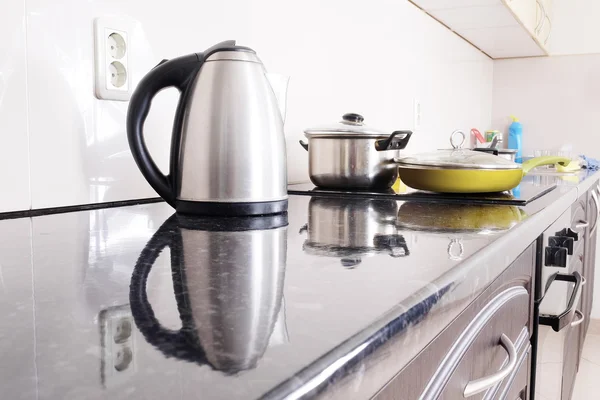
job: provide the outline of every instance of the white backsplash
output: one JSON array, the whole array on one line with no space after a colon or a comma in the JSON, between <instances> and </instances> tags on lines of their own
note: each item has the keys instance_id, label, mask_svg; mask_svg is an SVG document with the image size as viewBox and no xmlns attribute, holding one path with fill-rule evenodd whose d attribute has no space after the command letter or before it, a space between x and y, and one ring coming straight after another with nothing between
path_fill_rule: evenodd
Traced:
<instances>
[{"instance_id":1,"label":"white backsplash","mask_svg":"<svg viewBox=\"0 0 600 400\"><path fill-rule=\"evenodd\" d=\"M29 141L27 129L28 120L27 114L26 53L24 10L24 0L3 0L0 15L0 37L2 37L2 50L0 50L0 181L2 188L0 199L0 211L19 210L28 208L31 201L29 179Z\"/></svg>"},{"instance_id":2,"label":"white backsplash","mask_svg":"<svg viewBox=\"0 0 600 400\"><path fill-rule=\"evenodd\" d=\"M536 150L558 151L562 149L571 149L574 155L583 154L596 158L600 157L599 142L595 135L600 118L600 53L587 55L558 56L509 60L498 60L494 62L493 113L492 123L495 128L507 133L511 114L519 117L523 127L523 155L534 155Z\"/></svg>"},{"instance_id":3,"label":"white backsplash","mask_svg":"<svg viewBox=\"0 0 600 400\"><path fill-rule=\"evenodd\" d=\"M478 127L481 131L490 127L493 65L491 60L405 0L378 0L367 3L351 0L284 2L269 0L228 0L217 2L182 0L171 0L167 8L160 2L103 0L65 0L58 3L45 0L4 0L6 4L0 16L0 29L5 45L0 55L0 179L4 188L0 203L0 211L18 210L152 197L157 196L142 177L129 152L125 130L126 102L100 101L94 97L93 21L96 17L114 15L132 18L135 28L129 35L130 78L135 85L147 71L163 59L200 51L222 40L233 39L256 50L270 72L289 77L286 124L290 182L307 181L307 155L298 142L307 126L337 121L345 112L360 112L371 126L387 130L413 128L413 98L419 98L422 109L422 127L412 138L408 151L413 152L448 146L448 136L452 129ZM157 95L145 126L148 146L158 165L167 171L172 119L178 94L174 88Z\"/></svg>"}]
</instances>

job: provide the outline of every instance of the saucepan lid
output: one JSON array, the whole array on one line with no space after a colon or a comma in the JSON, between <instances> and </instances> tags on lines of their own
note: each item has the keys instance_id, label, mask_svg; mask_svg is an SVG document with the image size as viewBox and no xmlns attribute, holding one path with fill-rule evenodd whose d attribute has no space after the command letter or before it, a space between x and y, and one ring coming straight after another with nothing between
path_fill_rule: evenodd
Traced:
<instances>
[{"instance_id":1,"label":"saucepan lid","mask_svg":"<svg viewBox=\"0 0 600 400\"><path fill-rule=\"evenodd\" d=\"M353 138L386 138L391 135L387 132L386 132L372 128L364 124L364 118L362 115L354 113L348 113L343 115L342 119L340 122L307 129L304 131L307 138L314 137L327 137L344 138L348 137Z\"/></svg>"},{"instance_id":2,"label":"saucepan lid","mask_svg":"<svg viewBox=\"0 0 600 400\"><path fill-rule=\"evenodd\" d=\"M497 170L509 170L522 169L521 165L505 158L499 157L491 154L465 149L461 147L465 140L466 136L463 131L455 131L451 136L450 141L454 149L445 150L441 150L404 157L395 160L400 165L408 168L443 169L474 169Z\"/></svg>"}]
</instances>

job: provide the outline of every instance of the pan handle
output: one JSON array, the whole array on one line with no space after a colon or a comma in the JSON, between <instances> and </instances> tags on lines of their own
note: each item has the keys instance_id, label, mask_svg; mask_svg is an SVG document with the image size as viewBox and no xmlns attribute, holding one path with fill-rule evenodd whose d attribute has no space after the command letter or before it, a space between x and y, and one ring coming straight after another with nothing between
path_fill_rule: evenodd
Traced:
<instances>
[{"instance_id":1,"label":"pan handle","mask_svg":"<svg viewBox=\"0 0 600 400\"><path fill-rule=\"evenodd\" d=\"M557 156L544 156L542 157L537 157L530 159L526 161L522 164L523 175L525 175L529 172L534 168L540 166L546 165L559 164L564 166L568 165L572 160L569 158Z\"/></svg>"},{"instance_id":2,"label":"pan handle","mask_svg":"<svg viewBox=\"0 0 600 400\"><path fill-rule=\"evenodd\" d=\"M375 147L377 151L396 150L400 150L405 148L413 132L411 131L404 131L395 131L386 139L379 140L375 142Z\"/></svg>"}]
</instances>

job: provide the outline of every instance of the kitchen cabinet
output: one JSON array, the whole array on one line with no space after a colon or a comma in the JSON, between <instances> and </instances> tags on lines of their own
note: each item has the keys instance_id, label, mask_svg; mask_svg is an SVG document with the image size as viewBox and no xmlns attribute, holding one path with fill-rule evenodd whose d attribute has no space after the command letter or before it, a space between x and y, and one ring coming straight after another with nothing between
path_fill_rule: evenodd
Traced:
<instances>
[{"instance_id":1,"label":"kitchen cabinet","mask_svg":"<svg viewBox=\"0 0 600 400\"><path fill-rule=\"evenodd\" d=\"M582 298L580 298L576 308L576 313L570 325L566 327L564 348L563 353L564 361L563 365L561 399L566 400L571 399L576 377L582 345L582 338L581 333L583 326L581 322L584 317L582 311ZM573 260L571 266L573 272L577 272L583 275L584 247L580 247L578 251L573 256ZM571 296L574 289L571 289L568 295Z\"/></svg>"},{"instance_id":2,"label":"kitchen cabinet","mask_svg":"<svg viewBox=\"0 0 600 400\"><path fill-rule=\"evenodd\" d=\"M534 32L540 24L540 19L541 17L539 1L535 0L507 0L506 5L514 15L516 15L525 28L530 32Z\"/></svg>"},{"instance_id":3,"label":"kitchen cabinet","mask_svg":"<svg viewBox=\"0 0 600 400\"><path fill-rule=\"evenodd\" d=\"M585 318L580 333L581 337L580 342L579 357L581 357L581 352L588 329L590 321L594 295L595 270L596 258L596 246L597 238L598 218L600 210L599 198L600 194L600 185L596 182L587 193L587 215L586 220L589 224L586 231L586 242L584 254L583 270L582 274L586 280L586 284L583 288L581 310Z\"/></svg>"},{"instance_id":4,"label":"kitchen cabinet","mask_svg":"<svg viewBox=\"0 0 600 400\"><path fill-rule=\"evenodd\" d=\"M552 32L553 0L536 0L536 27L534 31L534 35L542 46L547 49L548 47L550 36Z\"/></svg>"},{"instance_id":5,"label":"kitchen cabinet","mask_svg":"<svg viewBox=\"0 0 600 400\"><path fill-rule=\"evenodd\" d=\"M462 0L450 1L428 0L409 0L414 4L474 45L494 59L548 55L548 43L552 28L552 0Z\"/></svg>"},{"instance_id":6,"label":"kitchen cabinet","mask_svg":"<svg viewBox=\"0 0 600 400\"><path fill-rule=\"evenodd\" d=\"M533 274L535 267L535 246L531 245L486 289L433 341L374 397L378 400L407 399L481 399L485 396L492 399L511 398L528 399L531 364L529 356L530 348L530 335L533 318ZM486 378L489 385L484 385Z\"/></svg>"}]
</instances>

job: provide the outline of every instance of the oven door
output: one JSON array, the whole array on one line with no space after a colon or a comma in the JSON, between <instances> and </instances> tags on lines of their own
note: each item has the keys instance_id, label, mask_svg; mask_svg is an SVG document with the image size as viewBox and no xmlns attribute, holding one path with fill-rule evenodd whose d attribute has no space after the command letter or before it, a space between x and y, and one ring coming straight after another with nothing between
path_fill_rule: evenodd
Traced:
<instances>
[{"instance_id":1,"label":"oven door","mask_svg":"<svg viewBox=\"0 0 600 400\"><path fill-rule=\"evenodd\" d=\"M579 329L583 316L579 310L581 299L581 293L584 282L580 272L582 267L582 258L577 253L569 266L570 271L557 272L550 276L545 285L545 293L539 305L539 319L536 364L536 382L535 386L536 398L551 400L563 400L570 399L576 374L579 342Z\"/></svg>"}]
</instances>

